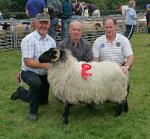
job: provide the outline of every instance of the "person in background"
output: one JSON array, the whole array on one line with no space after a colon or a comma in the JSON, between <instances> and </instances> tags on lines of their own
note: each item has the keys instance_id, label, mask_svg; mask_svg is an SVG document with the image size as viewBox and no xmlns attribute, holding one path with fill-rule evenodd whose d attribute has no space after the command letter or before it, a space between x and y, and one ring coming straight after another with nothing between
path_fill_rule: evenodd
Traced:
<instances>
[{"instance_id":1,"label":"person in background","mask_svg":"<svg viewBox=\"0 0 150 139\"><path fill-rule=\"evenodd\" d=\"M87 5L89 15L93 17L100 17L100 11L94 3L93 5L90 1Z\"/></svg>"},{"instance_id":2,"label":"person in background","mask_svg":"<svg viewBox=\"0 0 150 139\"><path fill-rule=\"evenodd\" d=\"M125 18L126 12L128 8L128 5L121 5L121 4L117 6L117 11L121 12L121 13L123 17L124 20Z\"/></svg>"},{"instance_id":3,"label":"person in background","mask_svg":"<svg viewBox=\"0 0 150 139\"><path fill-rule=\"evenodd\" d=\"M130 8L127 9L125 18L126 30L124 35L129 39L132 37L134 31L135 25L136 27L136 23L137 17L136 12L134 8L135 8L136 4L134 0L130 0L128 4L128 7Z\"/></svg>"},{"instance_id":4,"label":"person in background","mask_svg":"<svg viewBox=\"0 0 150 139\"><path fill-rule=\"evenodd\" d=\"M73 10L72 6L72 2L69 0L64 0L63 3L62 8L63 6L62 10L63 8L63 14L61 20L62 29L61 30L62 39L63 39L67 38L68 34L68 28L71 21L72 16L73 12L72 10Z\"/></svg>"},{"instance_id":5,"label":"person in background","mask_svg":"<svg viewBox=\"0 0 150 139\"><path fill-rule=\"evenodd\" d=\"M78 2L74 5L73 9L75 13L75 15L80 16L82 15L82 2Z\"/></svg>"},{"instance_id":6,"label":"person in background","mask_svg":"<svg viewBox=\"0 0 150 139\"><path fill-rule=\"evenodd\" d=\"M26 11L27 17L28 15L31 19L32 18L36 17L37 14L42 13L44 12L44 8L46 8L46 5L44 0L28 0L26 4Z\"/></svg>"},{"instance_id":7,"label":"person in background","mask_svg":"<svg viewBox=\"0 0 150 139\"><path fill-rule=\"evenodd\" d=\"M71 51L73 56L79 61L83 61L88 62L93 60L92 48L89 42L82 38L83 28L83 27L82 23L78 20L74 20L70 22L69 30L70 36L63 40L59 43L58 44L57 48L67 49Z\"/></svg>"},{"instance_id":8,"label":"person in background","mask_svg":"<svg viewBox=\"0 0 150 139\"><path fill-rule=\"evenodd\" d=\"M48 33L55 41L56 39L56 30L59 20L60 17L61 19L62 13L62 2L61 4L60 0L47 0L48 13L50 16L51 25L49 30Z\"/></svg>"},{"instance_id":9,"label":"person in background","mask_svg":"<svg viewBox=\"0 0 150 139\"><path fill-rule=\"evenodd\" d=\"M46 5L44 0L27 0L26 7L26 14L30 19L30 32L34 31L35 30L34 19L35 18L37 14L42 13L43 13L45 8L46 8Z\"/></svg>"},{"instance_id":10,"label":"person in background","mask_svg":"<svg viewBox=\"0 0 150 139\"><path fill-rule=\"evenodd\" d=\"M125 24L124 19L125 21L126 12L128 8L128 5L121 5L121 4L117 6L117 11L121 12L122 16L122 32L125 32Z\"/></svg>"},{"instance_id":11,"label":"person in background","mask_svg":"<svg viewBox=\"0 0 150 139\"><path fill-rule=\"evenodd\" d=\"M147 26L148 32L150 35L150 4L147 4L146 7L146 16Z\"/></svg>"},{"instance_id":12,"label":"person in background","mask_svg":"<svg viewBox=\"0 0 150 139\"><path fill-rule=\"evenodd\" d=\"M36 30L29 34L24 38L23 39L21 43L22 61L21 71L20 75L22 80L29 86L29 90L26 90L24 87L20 86L17 90L17 91L12 94L10 98L11 100L15 100L20 99L26 102L29 102L29 108L28 119L31 121L36 121L38 118L38 109L40 104L47 104L48 102L49 88L49 84L47 81L47 69L49 69L51 65L48 63L39 63L38 59L41 54L51 48L55 48L56 47L56 43L53 38L48 35L47 33L50 26L50 22L49 18L50 18L48 14L37 14L35 18L35 24Z\"/></svg>"}]
</instances>

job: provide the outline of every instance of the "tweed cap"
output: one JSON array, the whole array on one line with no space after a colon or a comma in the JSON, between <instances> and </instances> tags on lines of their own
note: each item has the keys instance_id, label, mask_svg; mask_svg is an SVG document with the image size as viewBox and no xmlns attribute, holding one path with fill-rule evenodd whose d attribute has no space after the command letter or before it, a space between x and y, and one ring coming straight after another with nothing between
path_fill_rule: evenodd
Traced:
<instances>
[{"instance_id":1,"label":"tweed cap","mask_svg":"<svg viewBox=\"0 0 150 139\"><path fill-rule=\"evenodd\" d=\"M48 14L44 13L40 14L37 14L35 18L36 21L50 21L50 16Z\"/></svg>"}]
</instances>

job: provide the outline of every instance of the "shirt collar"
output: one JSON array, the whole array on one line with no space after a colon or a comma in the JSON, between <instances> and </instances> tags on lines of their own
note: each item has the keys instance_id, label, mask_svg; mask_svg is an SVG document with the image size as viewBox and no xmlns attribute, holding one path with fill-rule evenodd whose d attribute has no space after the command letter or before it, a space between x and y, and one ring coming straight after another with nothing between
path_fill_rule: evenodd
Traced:
<instances>
[{"instance_id":1,"label":"shirt collar","mask_svg":"<svg viewBox=\"0 0 150 139\"><path fill-rule=\"evenodd\" d=\"M71 39L70 37L70 39L71 45L74 46L75 46L75 44ZM80 40L82 39L80 39L76 46L77 47L81 46L80 45Z\"/></svg>"},{"instance_id":2,"label":"shirt collar","mask_svg":"<svg viewBox=\"0 0 150 139\"><path fill-rule=\"evenodd\" d=\"M40 41L41 37L40 35L36 30L35 32L36 36ZM48 40L49 38L47 33L46 36L44 39L44 40Z\"/></svg>"},{"instance_id":3,"label":"shirt collar","mask_svg":"<svg viewBox=\"0 0 150 139\"><path fill-rule=\"evenodd\" d=\"M114 41L111 43L114 44L118 41L118 33L116 33L116 37ZM107 39L105 34L104 41L104 42L109 43L110 43Z\"/></svg>"}]
</instances>

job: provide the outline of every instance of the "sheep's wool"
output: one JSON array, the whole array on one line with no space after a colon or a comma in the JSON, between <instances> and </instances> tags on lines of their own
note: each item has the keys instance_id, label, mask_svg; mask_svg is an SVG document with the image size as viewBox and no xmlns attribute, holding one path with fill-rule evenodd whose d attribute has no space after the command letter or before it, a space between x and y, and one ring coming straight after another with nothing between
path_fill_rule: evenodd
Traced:
<instances>
[{"instance_id":1,"label":"sheep's wool","mask_svg":"<svg viewBox=\"0 0 150 139\"><path fill-rule=\"evenodd\" d=\"M117 63L105 61L103 62L91 62L92 69L88 72L92 72L92 76L89 76L87 80L84 80L81 75L81 68L83 63L86 63L84 62L77 62L77 60L68 53L68 60L64 63L59 63L52 68L48 70L48 80L50 84L53 93L57 98L61 100L65 103L68 102L72 104L85 103L89 103L93 102L97 104L102 103L105 101L109 101L121 103L125 98L127 95L127 88L128 76L125 75L122 71L120 67Z\"/></svg>"}]
</instances>

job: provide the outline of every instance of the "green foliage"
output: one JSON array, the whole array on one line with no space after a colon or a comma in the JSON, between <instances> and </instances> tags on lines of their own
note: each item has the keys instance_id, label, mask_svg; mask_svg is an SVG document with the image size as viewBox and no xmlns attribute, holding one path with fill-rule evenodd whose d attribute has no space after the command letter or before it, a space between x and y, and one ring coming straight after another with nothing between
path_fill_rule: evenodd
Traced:
<instances>
[{"instance_id":1,"label":"green foliage","mask_svg":"<svg viewBox=\"0 0 150 139\"><path fill-rule=\"evenodd\" d=\"M105 104L96 106L96 110L88 110L85 105L77 106L72 107L70 111L69 118L70 122L67 126L62 123L63 104L56 100L50 92L49 104L45 106L40 106L39 113L39 119L36 123L32 123L27 120L28 104L19 100L15 101L11 101L9 98L11 94L15 91L18 86L15 80L15 74L19 71L21 63L20 62L21 56L20 51L0 51L0 99L0 139L148 139L150 136L150 106L150 83L149 68L150 70L149 62L150 46L147 45L150 43L149 38L149 34L143 33L136 34L136 32L131 40L135 56L135 62L130 72L131 90L128 98L129 102L129 113L124 113L119 117L114 117L114 109L115 105L110 103Z\"/></svg>"},{"instance_id":2,"label":"green foliage","mask_svg":"<svg viewBox=\"0 0 150 139\"><path fill-rule=\"evenodd\" d=\"M9 12L7 11L11 12L9 11L14 12L21 12L25 11L25 4L26 0L0 0L0 10L3 12L7 12L5 11Z\"/></svg>"},{"instance_id":3,"label":"green foliage","mask_svg":"<svg viewBox=\"0 0 150 139\"><path fill-rule=\"evenodd\" d=\"M25 12L25 8L26 0L0 0L0 10L3 12L7 11L8 12ZM79 1L91 2L95 4L99 7L100 10L114 10L116 9L116 5L121 4L127 4L128 2L128 0L106 0L108 1L104 0L81 0ZM149 1L140 0L136 0L138 10L139 9L144 9L145 4L149 3L147 2Z\"/></svg>"}]
</instances>

